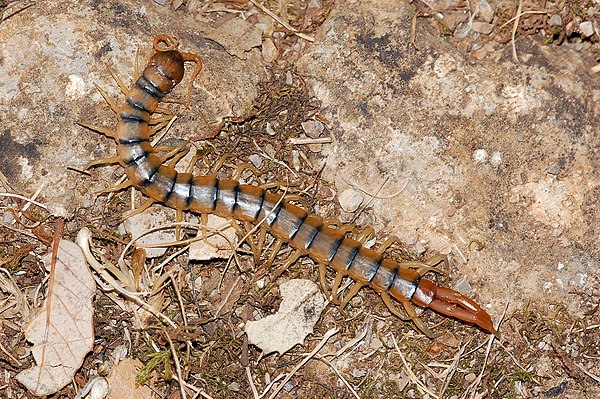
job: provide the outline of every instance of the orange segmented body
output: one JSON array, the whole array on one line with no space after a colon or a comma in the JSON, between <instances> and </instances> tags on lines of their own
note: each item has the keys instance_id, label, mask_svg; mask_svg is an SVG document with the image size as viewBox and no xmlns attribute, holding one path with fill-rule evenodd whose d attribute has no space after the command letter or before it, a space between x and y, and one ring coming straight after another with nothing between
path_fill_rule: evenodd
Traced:
<instances>
[{"instance_id":1,"label":"orange segmented body","mask_svg":"<svg viewBox=\"0 0 600 399\"><path fill-rule=\"evenodd\" d=\"M325 265L337 272L333 290L334 296L343 277L348 276L357 283L350 291L350 297L356 294L361 287L368 286L375 290L394 314L406 320L411 320L429 336L434 336L417 316L413 305L432 309L439 313L475 325L497 335L490 317L475 301L451 289L442 287L423 277L434 264L411 262L399 262L386 258L379 252L365 247L358 241L346 236L346 230L326 225L322 218L282 199L282 195L269 192L258 186L242 184L235 180L220 180L213 176L195 176L189 173L181 173L163 163L148 140L151 134L149 123L161 100L183 79L185 61L195 61L197 65L194 78L202 66L198 56L177 50L177 42L166 35L158 35L154 42L155 51L143 73L128 91L126 102L118 108L119 123L113 136L118 144L118 161L124 168L131 185L156 201L161 202L180 211L187 210L198 213L213 213L223 217L253 223L261 222L275 238L288 243L301 255L307 255L320 265L321 283L325 281ZM405 312L400 312L390 297L403 305ZM348 296L341 304L348 304ZM162 42L168 46L158 46Z\"/></svg>"}]
</instances>

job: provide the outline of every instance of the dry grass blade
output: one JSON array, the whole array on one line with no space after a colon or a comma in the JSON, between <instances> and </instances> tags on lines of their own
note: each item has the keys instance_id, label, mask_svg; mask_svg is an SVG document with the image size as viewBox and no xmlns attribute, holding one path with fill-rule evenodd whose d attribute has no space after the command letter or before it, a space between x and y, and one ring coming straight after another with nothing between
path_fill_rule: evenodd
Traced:
<instances>
[{"instance_id":1,"label":"dry grass blade","mask_svg":"<svg viewBox=\"0 0 600 399\"><path fill-rule=\"evenodd\" d=\"M397 352L401 359L406 371L408 375L411 380L411 382L415 384L418 390L427 394L434 398L439 398L439 395L430 390L419 381L419 380L412 370L410 366L407 362L399 348L397 341L394 334L390 334Z\"/></svg>"},{"instance_id":2,"label":"dry grass blade","mask_svg":"<svg viewBox=\"0 0 600 399\"><path fill-rule=\"evenodd\" d=\"M317 354L331 337L340 331L336 328L332 328L326 332L322 339L312 352L302 360L286 377L278 386L275 390L269 397L269 399L274 399L279 393L285 385L299 369L303 367L307 362Z\"/></svg>"}]
</instances>

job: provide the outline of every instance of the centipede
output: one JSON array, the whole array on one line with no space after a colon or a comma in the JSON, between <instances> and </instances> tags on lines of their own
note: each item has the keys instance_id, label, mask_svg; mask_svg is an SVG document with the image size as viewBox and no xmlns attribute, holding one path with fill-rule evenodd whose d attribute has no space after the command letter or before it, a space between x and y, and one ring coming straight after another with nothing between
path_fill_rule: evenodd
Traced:
<instances>
[{"instance_id":1,"label":"centipede","mask_svg":"<svg viewBox=\"0 0 600 399\"><path fill-rule=\"evenodd\" d=\"M80 125L115 139L117 146L117 156L91 162L86 168L107 163L118 163L123 167L127 180L116 189L132 186L149 198L144 208L157 201L175 209L179 215L185 211L203 215L214 214L233 221L259 226L264 236L266 231L275 238L277 251L284 242L295 249L284 266L289 266L302 256L308 256L317 264L321 286L327 292L327 269L332 269L335 275L330 294L333 302L343 309L362 288L369 287L379 295L391 313L400 319L409 322L430 338L437 337L419 316L415 308L430 309L437 313L478 327L485 332L499 335L489 314L472 299L452 289L439 285L424 275L437 271L436 266L448 260L443 256L435 256L426 261L398 261L385 256L386 244L377 249L365 247L365 238L351 237L347 228L330 224L325 219L308 211L287 198L285 194L272 192L257 185L243 184L233 179L220 179L212 175L197 175L177 171L172 162L166 163L166 157L158 155L158 149L150 143L151 136L164 125L169 111L160 105L184 78L186 62L197 64L192 74L188 95L191 96L192 84L202 69L202 59L199 55L180 51L178 41L169 35L161 34L154 37L152 55L132 86L128 87L115 77L126 99L121 105L96 86L117 116L118 120L115 130L83 123ZM337 292L346 276L354 282L343 297L338 297Z\"/></svg>"}]
</instances>

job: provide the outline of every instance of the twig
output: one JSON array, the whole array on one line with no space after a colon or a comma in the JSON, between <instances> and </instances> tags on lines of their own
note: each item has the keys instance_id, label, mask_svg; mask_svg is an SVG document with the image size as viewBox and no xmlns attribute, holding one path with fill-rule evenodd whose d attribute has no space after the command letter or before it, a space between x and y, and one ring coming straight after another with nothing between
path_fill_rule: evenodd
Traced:
<instances>
[{"instance_id":1,"label":"twig","mask_svg":"<svg viewBox=\"0 0 600 399\"><path fill-rule=\"evenodd\" d=\"M511 36L511 42L513 58L516 63L519 64L519 61L516 50L516 45L515 40L516 34L522 13L521 13L523 5L523 0L519 0L519 3L516 16L515 19Z\"/></svg>"},{"instance_id":2,"label":"twig","mask_svg":"<svg viewBox=\"0 0 600 399\"><path fill-rule=\"evenodd\" d=\"M254 384L250 369L249 367L246 367L246 375L248 379L249 383L250 386L253 393L254 399L259 399L260 397L256 388Z\"/></svg>"},{"instance_id":3,"label":"twig","mask_svg":"<svg viewBox=\"0 0 600 399\"><path fill-rule=\"evenodd\" d=\"M340 331L336 328L333 328L326 332L322 339L312 352L301 361L293 370L289 372L285 379L281 382L275 390L269 397L269 399L274 399L296 372L301 368L313 357L319 352L329 339L332 336L338 333Z\"/></svg>"},{"instance_id":4,"label":"twig","mask_svg":"<svg viewBox=\"0 0 600 399\"><path fill-rule=\"evenodd\" d=\"M410 366L406 361L403 355L398 346L397 341L394 334L390 333L393 342L397 352L402 360L404 367L408 375L411 380L417 387L421 391L425 392L431 396L435 398L439 398L439 396L435 393L430 390L420 382L412 370Z\"/></svg>"},{"instance_id":5,"label":"twig","mask_svg":"<svg viewBox=\"0 0 600 399\"><path fill-rule=\"evenodd\" d=\"M256 0L250 0L251 3L268 15L285 28L299 37L311 42L314 42L314 38L308 35L304 34L300 32L284 21L278 16Z\"/></svg>"},{"instance_id":6,"label":"twig","mask_svg":"<svg viewBox=\"0 0 600 399\"><path fill-rule=\"evenodd\" d=\"M47 206L34 200L27 197L22 196L22 195L3 192L1 194L0 192L0 196L11 197L18 198L24 200L28 202L44 209L47 210Z\"/></svg>"},{"instance_id":7,"label":"twig","mask_svg":"<svg viewBox=\"0 0 600 399\"><path fill-rule=\"evenodd\" d=\"M168 333L165 330L165 336L168 340L171 353L174 361L179 382L180 390L182 399L187 399L187 394L183 383L184 381L181 370L181 367L179 359L173 343Z\"/></svg>"}]
</instances>

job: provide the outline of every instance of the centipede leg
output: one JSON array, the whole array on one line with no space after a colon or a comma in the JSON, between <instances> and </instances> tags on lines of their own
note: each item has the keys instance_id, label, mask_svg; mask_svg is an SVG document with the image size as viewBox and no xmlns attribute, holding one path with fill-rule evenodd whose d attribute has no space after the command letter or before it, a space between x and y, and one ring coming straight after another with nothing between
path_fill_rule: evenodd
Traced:
<instances>
[{"instance_id":1,"label":"centipede leg","mask_svg":"<svg viewBox=\"0 0 600 399\"><path fill-rule=\"evenodd\" d=\"M323 263L319 263L318 265L320 282L322 289L328 299L331 295L329 292L327 285L326 275L327 271L327 265Z\"/></svg>"},{"instance_id":2,"label":"centipede leg","mask_svg":"<svg viewBox=\"0 0 600 399\"><path fill-rule=\"evenodd\" d=\"M401 268L407 268L415 270L422 276L428 272L433 272L441 274L446 274L443 270L437 267L438 264L443 263L447 266L448 264L448 260L446 255L438 254L429 259L425 262L413 261L407 261L399 263Z\"/></svg>"},{"instance_id":3,"label":"centipede leg","mask_svg":"<svg viewBox=\"0 0 600 399\"><path fill-rule=\"evenodd\" d=\"M125 212L122 216L122 220L125 220L139 214L143 212L156 202L157 201L151 198L142 203L138 208Z\"/></svg>"},{"instance_id":4,"label":"centipede leg","mask_svg":"<svg viewBox=\"0 0 600 399\"><path fill-rule=\"evenodd\" d=\"M280 239L276 239L271 250L272 251L268 259L266 264L268 268L272 268L271 267L277 255L280 250L282 245L284 242Z\"/></svg>"},{"instance_id":5,"label":"centipede leg","mask_svg":"<svg viewBox=\"0 0 600 399\"><path fill-rule=\"evenodd\" d=\"M95 83L94 84L95 87L104 99L109 105L113 111L118 115L120 111L120 107L118 106L116 101L109 96L108 95L100 86Z\"/></svg>"},{"instance_id":6,"label":"centipede leg","mask_svg":"<svg viewBox=\"0 0 600 399\"><path fill-rule=\"evenodd\" d=\"M129 94L129 90L118 75L110 68L108 68L109 72L116 83L119 87L123 95L128 96Z\"/></svg>"},{"instance_id":7,"label":"centipede leg","mask_svg":"<svg viewBox=\"0 0 600 399\"><path fill-rule=\"evenodd\" d=\"M179 241L182 239L182 226L178 224L176 227L175 231L176 235L176 240ZM179 209L176 209L176 222L179 223L183 222L183 210Z\"/></svg>"},{"instance_id":8,"label":"centipede leg","mask_svg":"<svg viewBox=\"0 0 600 399\"><path fill-rule=\"evenodd\" d=\"M340 301L339 307L342 311L344 309L352 298L357 295L357 293L366 285L361 283L356 282L350 289L346 294L341 302Z\"/></svg>"},{"instance_id":9,"label":"centipede leg","mask_svg":"<svg viewBox=\"0 0 600 399\"><path fill-rule=\"evenodd\" d=\"M102 134L110 138L116 139L117 135L116 131L103 127L95 125L82 122L77 122L77 124L83 127L88 129Z\"/></svg>"},{"instance_id":10,"label":"centipede leg","mask_svg":"<svg viewBox=\"0 0 600 399\"><path fill-rule=\"evenodd\" d=\"M401 312L397 307L387 292L380 293L382 299L384 303L388 308L391 313L400 319L404 321L412 321L419 330L424 333L427 337L432 338L436 338L440 334L435 334L430 330L427 327L421 320L416 313L414 306L408 301L403 301L401 302L406 312L406 313Z\"/></svg>"},{"instance_id":11,"label":"centipede leg","mask_svg":"<svg viewBox=\"0 0 600 399\"><path fill-rule=\"evenodd\" d=\"M241 233L242 237L245 237L245 241L249 244L253 253L254 260L255 264L259 263L262 246L260 248L254 241L251 236L250 232L254 227L250 222L246 221L244 223L244 229L241 229Z\"/></svg>"},{"instance_id":12,"label":"centipede leg","mask_svg":"<svg viewBox=\"0 0 600 399\"><path fill-rule=\"evenodd\" d=\"M342 222L337 218L331 218L327 219L323 219L323 224L326 226L333 226L340 230L344 232L344 234L350 232L354 230L354 225L352 224L346 224Z\"/></svg>"},{"instance_id":13,"label":"centipede leg","mask_svg":"<svg viewBox=\"0 0 600 399\"><path fill-rule=\"evenodd\" d=\"M302 251L298 250L295 250L289 257L286 261L285 264L279 267L274 274L274 279L278 278L281 275L294 263L302 256L306 254Z\"/></svg>"},{"instance_id":14,"label":"centipede leg","mask_svg":"<svg viewBox=\"0 0 600 399\"><path fill-rule=\"evenodd\" d=\"M402 241L396 236L392 236L388 238L375 250L379 253L382 254L394 244L397 243L401 243Z\"/></svg>"},{"instance_id":15,"label":"centipede leg","mask_svg":"<svg viewBox=\"0 0 600 399\"><path fill-rule=\"evenodd\" d=\"M365 229L360 233L356 235L356 241L363 245L373 236L375 231L373 227L369 227Z\"/></svg>"},{"instance_id":16,"label":"centipede leg","mask_svg":"<svg viewBox=\"0 0 600 399\"><path fill-rule=\"evenodd\" d=\"M338 297L338 291L342 281L345 276L345 274L337 272L335 277L331 292L331 300L335 305L339 305L341 303Z\"/></svg>"},{"instance_id":17,"label":"centipede leg","mask_svg":"<svg viewBox=\"0 0 600 399\"><path fill-rule=\"evenodd\" d=\"M93 167L103 165L109 165L116 164L120 162L120 158L117 156L112 156L110 157L104 158L92 161L87 164L86 165L83 169L83 170L87 170Z\"/></svg>"},{"instance_id":18,"label":"centipede leg","mask_svg":"<svg viewBox=\"0 0 600 399\"><path fill-rule=\"evenodd\" d=\"M127 180L115 186L101 190L95 193L96 195L109 194L107 193L117 192L125 189L131 186L131 181Z\"/></svg>"},{"instance_id":19,"label":"centipede leg","mask_svg":"<svg viewBox=\"0 0 600 399\"><path fill-rule=\"evenodd\" d=\"M134 62L134 77L135 81L137 81L141 75L140 72L139 64L140 48L138 47L136 51Z\"/></svg>"},{"instance_id":20,"label":"centipede leg","mask_svg":"<svg viewBox=\"0 0 600 399\"><path fill-rule=\"evenodd\" d=\"M250 163L246 162L243 163L239 164L236 168L232 176L233 181L234 180L240 180L244 171L249 170L257 177L261 175L261 173L255 166Z\"/></svg>"}]
</instances>

